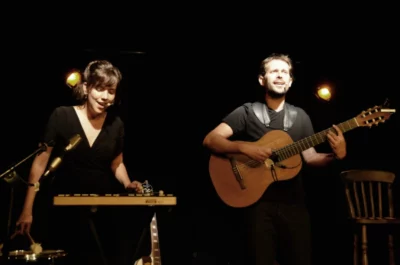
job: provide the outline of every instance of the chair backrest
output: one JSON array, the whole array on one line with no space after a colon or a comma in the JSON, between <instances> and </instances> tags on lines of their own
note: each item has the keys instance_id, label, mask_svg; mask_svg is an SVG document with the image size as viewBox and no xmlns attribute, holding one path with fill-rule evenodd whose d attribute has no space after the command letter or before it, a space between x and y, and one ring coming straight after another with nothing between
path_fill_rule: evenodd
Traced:
<instances>
[{"instance_id":1,"label":"chair backrest","mask_svg":"<svg viewBox=\"0 0 400 265\"><path fill-rule=\"evenodd\" d=\"M345 191L349 213L351 218L367 218L371 219L394 218L393 192L392 187L396 175L392 172L376 170L350 170L339 173L345 185Z\"/></svg>"}]
</instances>

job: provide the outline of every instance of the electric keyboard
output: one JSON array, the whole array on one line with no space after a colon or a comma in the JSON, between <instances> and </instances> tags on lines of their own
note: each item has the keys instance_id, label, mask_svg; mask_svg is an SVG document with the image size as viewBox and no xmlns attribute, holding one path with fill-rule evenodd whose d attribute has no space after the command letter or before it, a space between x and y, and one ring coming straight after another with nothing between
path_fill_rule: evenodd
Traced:
<instances>
[{"instance_id":1,"label":"electric keyboard","mask_svg":"<svg viewBox=\"0 0 400 265\"><path fill-rule=\"evenodd\" d=\"M53 197L53 204L57 206L119 206L136 206L145 205L149 206L160 205L176 205L177 201L177 198L171 194L162 195L146 194L141 194L130 193L126 194L107 194L103 195L95 194L60 194Z\"/></svg>"}]
</instances>

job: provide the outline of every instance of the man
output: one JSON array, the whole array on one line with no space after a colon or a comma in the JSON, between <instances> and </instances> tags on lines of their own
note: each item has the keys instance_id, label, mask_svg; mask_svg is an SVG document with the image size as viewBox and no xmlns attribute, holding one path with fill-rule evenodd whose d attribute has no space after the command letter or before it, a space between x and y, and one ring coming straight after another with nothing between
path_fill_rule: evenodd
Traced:
<instances>
[{"instance_id":1,"label":"man","mask_svg":"<svg viewBox=\"0 0 400 265\"><path fill-rule=\"evenodd\" d=\"M255 109L256 103L246 103L237 108L225 117L219 125L206 135L202 144L216 154L242 154L256 161L265 163L272 154L271 148L260 144L251 144L272 130L285 130L294 142L314 134L313 126L309 117L303 109L296 107L285 102L286 95L293 82L292 70L293 66L289 56L282 54L273 54L261 62L260 70L258 78L259 83L265 90L266 113L262 113L267 116L266 123L259 119ZM305 205L304 194L300 172L289 180L273 182L266 190L259 200L245 209L248 222L248 259L249 265L273 265L276 259L280 265L311 265L311 243L309 221L309 215ZM319 153L312 147L301 152L301 159L310 166L324 166L336 159L343 159L346 155L346 144L342 131L334 124L335 133L331 132L327 133L327 139L334 153Z\"/></svg>"}]
</instances>

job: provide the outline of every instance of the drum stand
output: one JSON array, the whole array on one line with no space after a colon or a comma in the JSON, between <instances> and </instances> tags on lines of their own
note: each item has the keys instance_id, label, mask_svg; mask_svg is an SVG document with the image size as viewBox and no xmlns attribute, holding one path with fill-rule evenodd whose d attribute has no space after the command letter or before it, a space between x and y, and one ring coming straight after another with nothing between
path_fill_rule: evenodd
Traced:
<instances>
[{"instance_id":1,"label":"drum stand","mask_svg":"<svg viewBox=\"0 0 400 265\"><path fill-rule=\"evenodd\" d=\"M10 237L11 237L12 216L14 205L14 187L18 184L24 183L27 186L36 186L35 184L29 183L24 180L18 175L16 171L17 167L34 156L39 154L47 149L47 145L43 144L36 150L25 158L19 162L12 166L0 175L0 180L3 179L10 185L10 197L8 213L7 229L2 250L2 257L5 262L7 262L9 255L9 249L11 241Z\"/></svg>"}]
</instances>

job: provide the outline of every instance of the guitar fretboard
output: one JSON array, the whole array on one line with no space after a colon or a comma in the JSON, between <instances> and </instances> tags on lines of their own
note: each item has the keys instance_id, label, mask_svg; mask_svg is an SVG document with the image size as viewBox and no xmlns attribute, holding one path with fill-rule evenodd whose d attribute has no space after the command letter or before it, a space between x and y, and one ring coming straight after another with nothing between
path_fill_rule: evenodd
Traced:
<instances>
[{"instance_id":1,"label":"guitar fretboard","mask_svg":"<svg viewBox=\"0 0 400 265\"><path fill-rule=\"evenodd\" d=\"M161 265L161 257L159 243L158 231L158 227L157 223L156 214L154 214L151 224L151 229L152 249L152 265Z\"/></svg>"},{"instance_id":2,"label":"guitar fretboard","mask_svg":"<svg viewBox=\"0 0 400 265\"><path fill-rule=\"evenodd\" d=\"M322 143L327 140L327 135L329 131L336 133L336 130L332 127L329 128L315 134L288 145L282 148L275 150L274 153L277 157L277 161L282 161L300 153L303 151ZM342 132L344 133L358 127L357 119L353 118L339 124L338 125Z\"/></svg>"}]
</instances>

